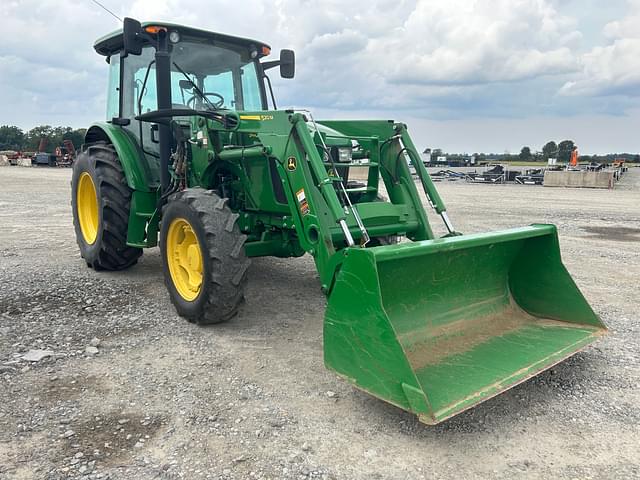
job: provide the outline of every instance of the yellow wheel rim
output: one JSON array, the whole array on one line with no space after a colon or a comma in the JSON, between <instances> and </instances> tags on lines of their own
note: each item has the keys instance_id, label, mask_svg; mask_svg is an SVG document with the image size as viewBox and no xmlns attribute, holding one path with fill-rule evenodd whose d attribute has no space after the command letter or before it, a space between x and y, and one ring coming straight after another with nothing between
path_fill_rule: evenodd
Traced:
<instances>
[{"instance_id":1,"label":"yellow wheel rim","mask_svg":"<svg viewBox=\"0 0 640 480\"><path fill-rule=\"evenodd\" d=\"M192 301L197 298L202 288L203 274L203 262L200 244L190 223L182 218L176 218L169 225L166 242L166 257L172 282L180 296L187 301Z\"/></svg>"},{"instance_id":2,"label":"yellow wheel rim","mask_svg":"<svg viewBox=\"0 0 640 480\"><path fill-rule=\"evenodd\" d=\"M99 220L98 209L98 200L95 185L92 178L89 173L83 172L80 176L78 183L76 195L76 206L78 219L83 237L86 243L90 245L96 242L98 231Z\"/></svg>"}]
</instances>

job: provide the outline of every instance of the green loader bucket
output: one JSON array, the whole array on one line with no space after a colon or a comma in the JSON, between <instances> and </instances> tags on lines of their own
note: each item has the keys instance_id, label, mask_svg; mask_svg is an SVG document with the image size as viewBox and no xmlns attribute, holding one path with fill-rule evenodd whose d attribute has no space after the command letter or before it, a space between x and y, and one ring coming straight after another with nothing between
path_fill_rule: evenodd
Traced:
<instances>
[{"instance_id":1,"label":"green loader bucket","mask_svg":"<svg viewBox=\"0 0 640 480\"><path fill-rule=\"evenodd\" d=\"M562 264L556 230L553 225L536 225L505 231L446 238L365 249L349 249L330 296L324 322L324 342L325 364L359 388L377 397L418 415L423 423L436 424L497 394L537 374L575 353L606 332L606 327L594 313Z\"/></svg>"}]
</instances>

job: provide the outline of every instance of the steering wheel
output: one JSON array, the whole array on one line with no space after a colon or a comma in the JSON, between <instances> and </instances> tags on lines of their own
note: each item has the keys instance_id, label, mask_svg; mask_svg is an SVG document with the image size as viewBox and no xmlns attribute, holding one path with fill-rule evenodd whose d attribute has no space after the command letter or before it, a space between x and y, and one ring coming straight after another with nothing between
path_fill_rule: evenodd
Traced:
<instances>
[{"instance_id":1,"label":"steering wheel","mask_svg":"<svg viewBox=\"0 0 640 480\"><path fill-rule=\"evenodd\" d=\"M224 105L225 101L223 96L217 93L213 92L205 92L202 94L206 97L213 97L217 99L217 101L213 101L212 103L216 108L220 108ZM197 95L193 95L192 97L188 99L187 104L189 108L195 109L195 102L197 98L201 98Z\"/></svg>"}]
</instances>

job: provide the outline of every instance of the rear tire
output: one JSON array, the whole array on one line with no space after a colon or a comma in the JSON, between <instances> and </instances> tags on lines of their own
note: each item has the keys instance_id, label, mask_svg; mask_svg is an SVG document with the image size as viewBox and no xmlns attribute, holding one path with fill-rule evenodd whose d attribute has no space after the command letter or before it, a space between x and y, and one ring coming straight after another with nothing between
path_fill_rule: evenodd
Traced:
<instances>
[{"instance_id":1,"label":"rear tire","mask_svg":"<svg viewBox=\"0 0 640 480\"><path fill-rule=\"evenodd\" d=\"M79 154L73 166L72 184L72 197L71 201L76 238L81 254L88 266L96 270L122 270L136 263L142 253L142 249L128 246L126 242L132 190L128 186L119 160L115 151L110 144L100 143Z\"/></svg>"},{"instance_id":2,"label":"rear tire","mask_svg":"<svg viewBox=\"0 0 640 480\"><path fill-rule=\"evenodd\" d=\"M238 215L227 206L227 200L208 190L195 188L182 191L171 196L163 211L160 234L160 248L163 260L164 278L173 304L179 314L191 322L203 325L224 322L236 315L243 300L250 260L245 256L244 245L246 236L241 233L237 223Z\"/></svg>"}]
</instances>

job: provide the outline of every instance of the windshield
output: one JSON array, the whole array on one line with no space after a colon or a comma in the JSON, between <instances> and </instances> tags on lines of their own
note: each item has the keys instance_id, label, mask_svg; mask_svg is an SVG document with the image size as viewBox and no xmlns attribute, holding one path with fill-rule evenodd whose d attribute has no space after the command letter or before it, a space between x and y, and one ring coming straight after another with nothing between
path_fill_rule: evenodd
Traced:
<instances>
[{"instance_id":1,"label":"windshield","mask_svg":"<svg viewBox=\"0 0 640 480\"><path fill-rule=\"evenodd\" d=\"M200 109L222 108L237 110L263 110L263 105L255 62L249 57L249 52L237 46L215 46L210 44L193 42L182 42L173 46L171 54L172 69L171 74L171 90L173 107ZM154 49L146 47L140 56L128 56L125 61L125 78L131 79L133 90L129 103L125 108L136 115L157 109L156 86L154 59Z\"/></svg>"}]
</instances>

